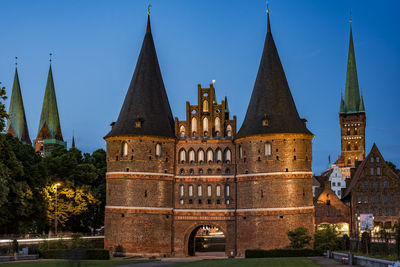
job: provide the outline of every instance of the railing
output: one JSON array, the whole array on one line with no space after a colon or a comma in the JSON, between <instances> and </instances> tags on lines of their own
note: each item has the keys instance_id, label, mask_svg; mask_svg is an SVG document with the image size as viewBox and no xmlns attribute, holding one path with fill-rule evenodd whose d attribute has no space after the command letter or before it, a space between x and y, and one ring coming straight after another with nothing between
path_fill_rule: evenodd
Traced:
<instances>
[{"instance_id":1,"label":"railing","mask_svg":"<svg viewBox=\"0 0 400 267\"><path fill-rule=\"evenodd\" d=\"M361 256L355 256L354 254L350 253L349 254L336 252L327 251L327 257L332 258L345 264L350 265L358 265L370 267L384 267L393 266L394 262L386 260Z\"/></svg>"}]
</instances>

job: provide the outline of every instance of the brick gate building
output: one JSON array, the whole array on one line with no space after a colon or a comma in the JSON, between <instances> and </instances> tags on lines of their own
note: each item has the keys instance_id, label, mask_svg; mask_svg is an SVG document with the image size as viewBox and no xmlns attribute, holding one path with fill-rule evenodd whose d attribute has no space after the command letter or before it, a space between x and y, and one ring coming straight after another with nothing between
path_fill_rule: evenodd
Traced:
<instances>
[{"instance_id":1,"label":"brick gate building","mask_svg":"<svg viewBox=\"0 0 400 267\"><path fill-rule=\"evenodd\" d=\"M152 36L149 17L146 33L133 77L117 121L111 124L112 129L105 137L107 144L107 201L105 221L105 249L121 250L126 253L142 255L193 255L193 239L198 229L205 225L218 228L225 235L225 254L243 255L246 249L256 248L269 249L285 247L290 243L285 232L304 225L313 234L314 218L311 163L313 134L305 127L306 120L299 117L272 37L268 13L268 28L258 74L245 118L240 130L236 133L236 117L231 118L227 100L217 101L213 84L208 88L198 87L198 104L186 103L186 120L173 118L164 86Z\"/></svg>"}]
</instances>

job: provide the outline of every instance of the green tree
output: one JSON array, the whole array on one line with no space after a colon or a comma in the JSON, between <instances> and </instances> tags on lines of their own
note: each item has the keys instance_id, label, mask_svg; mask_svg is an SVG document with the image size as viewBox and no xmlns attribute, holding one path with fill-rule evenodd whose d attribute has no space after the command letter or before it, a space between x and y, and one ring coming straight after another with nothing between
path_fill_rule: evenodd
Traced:
<instances>
[{"instance_id":1,"label":"green tree","mask_svg":"<svg viewBox=\"0 0 400 267\"><path fill-rule=\"evenodd\" d=\"M326 227L326 228L319 230L316 231L314 237L314 249L318 251L323 252L327 250L333 250L337 249L338 245L338 238L337 233L335 229L331 227Z\"/></svg>"},{"instance_id":2,"label":"green tree","mask_svg":"<svg viewBox=\"0 0 400 267\"><path fill-rule=\"evenodd\" d=\"M397 169L397 167L394 163L390 161L386 161L387 165L396 173Z\"/></svg>"},{"instance_id":3,"label":"green tree","mask_svg":"<svg viewBox=\"0 0 400 267\"><path fill-rule=\"evenodd\" d=\"M299 227L292 231L288 231L287 234L290 241L290 247L296 249L304 248L305 246L309 245L312 238L309 234L308 236L308 229L304 227Z\"/></svg>"},{"instance_id":4,"label":"green tree","mask_svg":"<svg viewBox=\"0 0 400 267\"><path fill-rule=\"evenodd\" d=\"M396 223L394 227L396 248L397 253L397 257L399 261L400 259L400 218L397 223Z\"/></svg>"},{"instance_id":5,"label":"green tree","mask_svg":"<svg viewBox=\"0 0 400 267\"><path fill-rule=\"evenodd\" d=\"M3 131L5 127L5 120L8 116L6 110L6 108L4 102L7 99L5 87L1 85L1 81L0 83L0 133L3 132Z\"/></svg>"}]
</instances>

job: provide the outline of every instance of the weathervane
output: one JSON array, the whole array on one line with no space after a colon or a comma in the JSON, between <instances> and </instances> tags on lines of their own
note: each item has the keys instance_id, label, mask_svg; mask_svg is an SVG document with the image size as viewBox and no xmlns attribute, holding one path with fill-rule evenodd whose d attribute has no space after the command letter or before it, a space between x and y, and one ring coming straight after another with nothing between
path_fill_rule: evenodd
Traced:
<instances>
[{"instance_id":1,"label":"weathervane","mask_svg":"<svg viewBox=\"0 0 400 267\"><path fill-rule=\"evenodd\" d=\"M148 3L147 14L150 15L150 9L152 6L153 5L149 4Z\"/></svg>"},{"instance_id":2,"label":"weathervane","mask_svg":"<svg viewBox=\"0 0 400 267\"><path fill-rule=\"evenodd\" d=\"M350 15L349 22L352 23L352 11L350 9Z\"/></svg>"},{"instance_id":3,"label":"weathervane","mask_svg":"<svg viewBox=\"0 0 400 267\"><path fill-rule=\"evenodd\" d=\"M51 65L52 59L52 53L50 51L49 55L49 59Z\"/></svg>"},{"instance_id":4,"label":"weathervane","mask_svg":"<svg viewBox=\"0 0 400 267\"><path fill-rule=\"evenodd\" d=\"M267 8L266 11L268 15L269 12L269 1L267 0L266 2Z\"/></svg>"}]
</instances>

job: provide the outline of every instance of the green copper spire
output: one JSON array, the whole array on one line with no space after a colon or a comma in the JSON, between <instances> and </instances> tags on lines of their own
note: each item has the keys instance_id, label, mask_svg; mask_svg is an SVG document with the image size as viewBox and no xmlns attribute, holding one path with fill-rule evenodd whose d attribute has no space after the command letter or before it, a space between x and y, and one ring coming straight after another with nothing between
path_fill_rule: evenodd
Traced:
<instances>
[{"instance_id":1,"label":"green copper spire","mask_svg":"<svg viewBox=\"0 0 400 267\"><path fill-rule=\"evenodd\" d=\"M363 99L363 95L361 93L360 102L359 111L364 112L365 112L365 108Z\"/></svg>"},{"instance_id":2,"label":"green copper spire","mask_svg":"<svg viewBox=\"0 0 400 267\"><path fill-rule=\"evenodd\" d=\"M44 99L42 109L38 133L38 138L41 134L41 131L44 139L55 139L63 141L60 124L56 97L54 84L52 72L51 63L50 65Z\"/></svg>"},{"instance_id":3,"label":"green copper spire","mask_svg":"<svg viewBox=\"0 0 400 267\"><path fill-rule=\"evenodd\" d=\"M352 32L352 28L350 24L350 36L348 56L347 71L346 76L345 99L344 98L345 106L345 113L355 113L359 111L360 103L360 97L358 79L357 75L356 62L354 48Z\"/></svg>"},{"instance_id":4,"label":"green copper spire","mask_svg":"<svg viewBox=\"0 0 400 267\"><path fill-rule=\"evenodd\" d=\"M21 91L18 72L16 67L15 73L12 92L9 109L9 119L8 117L6 132L11 134L18 139L23 142L27 144L31 145L31 141L29 135L26 119L23 101Z\"/></svg>"},{"instance_id":5,"label":"green copper spire","mask_svg":"<svg viewBox=\"0 0 400 267\"><path fill-rule=\"evenodd\" d=\"M343 100L343 95L341 95L340 109L340 113L345 113L346 112L345 107L344 98Z\"/></svg>"},{"instance_id":6,"label":"green copper spire","mask_svg":"<svg viewBox=\"0 0 400 267\"><path fill-rule=\"evenodd\" d=\"M228 103L227 96L225 96L225 113L229 113L230 112Z\"/></svg>"}]
</instances>

